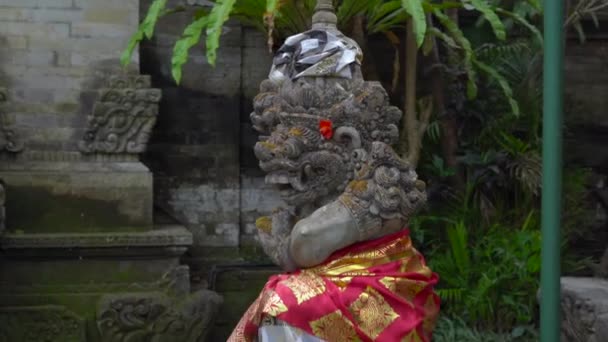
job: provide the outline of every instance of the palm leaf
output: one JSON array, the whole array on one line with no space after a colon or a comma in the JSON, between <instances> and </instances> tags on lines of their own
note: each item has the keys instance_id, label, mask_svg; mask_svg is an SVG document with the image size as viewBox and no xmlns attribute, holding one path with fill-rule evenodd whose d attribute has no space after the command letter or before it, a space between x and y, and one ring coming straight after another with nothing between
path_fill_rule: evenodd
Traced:
<instances>
[{"instance_id":1,"label":"palm leaf","mask_svg":"<svg viewBox=\"0 0 608 342\"><path fill-rule=\"evenodd\" d=\"M443 41L446 45L453 49L458 49L460 48L456 43L451 37L435 27L430 27L428 31L429 33L430 34L438 38Z\"/></svg>"},{"instance_id":2,"label":"palm leaf","mask_svg":"<svg viewBox=\"0 0 608 342\"><path fill-rule=\"evenodd\" d=\"M424 42L425 37L427 28L426 16L422 4L421 0L402 0L402 6L410 16L412 21L413 27L415 34L417 46L420 47Z\"/></svg>"},{"instance_id":3,"label":"palm leaf","mask_svg":"<svg viewBox=\"0 0 608 342\"><path fill-rule=\"evenodd\" d=\"M389 1L371 10L368 19L367 29L369 33L375 33L388 31L400 25L407 20L407 13L399 1Z\"/></svg>"},{"instance_id":4,"label":"palm leaf","mask_svg":"<svg viewBox=\"0 0 608 342\"><path fill-rule=\"evenodd\" d=\"M477 10L483 14L490 24L496 36L500 41L506 39L506 31L504 25L496 13L485 0L470 0L471 3Z\"/></svg>"}]
</instances>

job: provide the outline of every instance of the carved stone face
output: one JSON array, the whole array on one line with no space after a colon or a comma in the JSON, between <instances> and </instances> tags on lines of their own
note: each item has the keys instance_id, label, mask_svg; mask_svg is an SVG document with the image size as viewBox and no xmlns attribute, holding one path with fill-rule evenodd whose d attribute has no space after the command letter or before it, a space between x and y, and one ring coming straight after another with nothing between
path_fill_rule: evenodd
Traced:
<instances>
[{"instance_id":1,"label":"carved stone face","mask_svg":"<svg viewBox=\"0 0 608 342\"><path fill-rule=\"evenodd\" d=\"M397 139L398 131L397 127L401 114L398 109L390 105L387 94L379 84L374 82L361 82L348 85L342 80L327 82L317 87L306 80L300 80L293 82L287 81L278 86L269 82L264 82L261 87L262 92L256 99L254 105L255 110L251 117L255 129L268 136L262 137L253 150L260 162L260 168L267 173L266 183L278 185L285 203L298 209L304 206L317 208L338 197L353 177L355 166L353 159L353 152L358 149L369 148L372 141L379 140L391 143ZM330 135L322 134L320 122L331 122Z\"/></svg>"},{"instance_id":2,"label":"carved stone face","mask_svg":"<svg viewBox=\"0 0 608 342\"><path fill-rule=\"evenodd\" d=\"M266 183L278 185L282 197L290 206L299 207L309 204L318 204L337 197L352 177L350 157L349 144L343 144L337 139L326 140L319 131L313 127L318 124L319 118L303 115L298 116L304 123L293 125L286 124L288 120L278 125L267 139L256 144L254 151L260 162L260 168L267 173Z\"/></svg>"}]
</instances>

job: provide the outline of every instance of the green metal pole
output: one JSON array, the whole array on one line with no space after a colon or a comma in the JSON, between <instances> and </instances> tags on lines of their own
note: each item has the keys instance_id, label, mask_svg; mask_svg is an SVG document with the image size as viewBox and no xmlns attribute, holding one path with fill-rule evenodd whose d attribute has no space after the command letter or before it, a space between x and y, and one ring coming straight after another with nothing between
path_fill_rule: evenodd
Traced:
<instances>
[{"instance_id":1,"label":"green metal pole","mask_svg":"<svg viewBox=\"0 0 608 342\"><path fill-rule=\"evenodd\" d=\"M560 336L560 238L562 183L562 129L563 117L562 113L564 41L563 26L563 0L544 0L544 31L545 35L544 58L544 105L543 128L543 177L542 200L542 256L541 279L541 313L540 318L541 342L560 342Z\"/></svg>"}]
</instances>

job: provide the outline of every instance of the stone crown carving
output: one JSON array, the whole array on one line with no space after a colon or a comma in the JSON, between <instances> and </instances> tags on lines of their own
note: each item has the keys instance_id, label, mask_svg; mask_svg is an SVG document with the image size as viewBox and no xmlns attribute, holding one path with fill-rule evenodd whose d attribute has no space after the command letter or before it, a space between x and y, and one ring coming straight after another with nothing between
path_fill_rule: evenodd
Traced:
<instances>
[{"instance_id":1,"label":"stone crown carving","mask_svg":"<svg viewBox=\"0 0 608 342\"><path fill-rule=\"evenodd\" d=\"M92 112L88 117L88 124L84 135L79 144L80 152L87 154L95 153L104 154L139 154L145 151L152 130L156 122L159 110L158 104L161 99L161 89L151 89L150 77L136 75L134 76L113 76L108 79L105 87L99 90L99 95Z\"/></svg>"}]
</instances>

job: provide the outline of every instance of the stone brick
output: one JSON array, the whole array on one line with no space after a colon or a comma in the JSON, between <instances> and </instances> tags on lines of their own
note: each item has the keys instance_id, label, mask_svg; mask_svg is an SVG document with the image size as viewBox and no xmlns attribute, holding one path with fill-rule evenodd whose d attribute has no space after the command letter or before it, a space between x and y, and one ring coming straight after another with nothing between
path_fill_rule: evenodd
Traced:
<instances>
[{"instance_id":1,"label":"stone brick","mask_svg":"<svg viewBox=\"0 0 608 342\"><path fill-rule=\"evenodd\" d=\"M126 42L130 36L131 33L135 31L132 27L107 23L80 22L72 23L70 35L72 37L97 37L122 38Z\"/></svg>"},{"instance_id":2,"label":"stone brick","mask_svg":"<svg viewBox=\"0 0 608 342\"><path fill-rule=\"evenodd\" d=\"M26 36L16 35L1 35L2 33L0 32L0 46L10 49L26 49L28 45L28 39Z\"/></svg>"},{"instance_id":3,"label":"stone brick","mask_svg":"<svg viewBox=\"0 0 608 342\"><path fill-rule=\"evenodd\" d=\"M24 72L13 76L13 80L11 86L25 88L33 84L39 88L47 88L51 89L64 88L76 89L79 88L83 81L83 79L71 76L48 74L40 74L35 71L38 69L26 69Z\"/></svg>"},{"instance_id":4,"label":"stone brick","mask_svg":"<svg viewBox=\"0 0 608 342\"><path fill-rule=\"evenodd\" d=\"M38 0L38 7L51 8L71 8L73 5L73 0Z\"/></svg>"},{"instance_id":5,"label":"stone brick","mask_svg":"<svg viewBox=\"0 0 608 342\"><path fill-rule=\"evenodd\" d=\"M33 13L31 9L22 8L18 8L4 8L0 9L0 20L13 21L29 21L33 20Z\"/></svg>"},{"instance_id":6,"label":"stone brick","mask_svg":"<svg viewBox=\"0 0 608 342\"><path fill-rule=\"evenodd\" d=\"M30 113L16 112L15 124L30 128L36 128L45 129L55 127L60 127L69 126L75 119L76 114L49 113L47 112L32 112ZM54 108L48 108L52 110Z\"/></svg>"},{"instance_id":7,"label":"stone brick","mask_svg":"<svg viewBox=\"0 0 608 342\"><path fill-rule=\"evenodd\" d=\"M38 7L39 3L40 0L0 0L0 6L3 7L14 7L29 8L33 8Z\"/></svg>"},{"instance_id":8,"label":"stone brick","mask_svg":"<svg viewBox=\"0 0 608 342\"><path fill-rule=\"evenodd\" d=\"M84 17L84 21L91 23L98 23L111 24L121 26L128 26L133 23L134 18L132 13L130 13L123 8L86 8L83 12ZM128 30L124 30L123 34L127 33L128 35Z\"/></svg>"},{"instance_id":9,"label":"stone brick","mask_svg":"<svg viewBox=\"0 0 608 342\"><path fill-rule=\"evenodd\" d=\"M126 12L132 13L136 17L138 16L139 8L139 0L104 0L103 2L87 0L73 0L73 4L75 8L85 9L86 8L101 8L118 9L122 9Z\"/></svg>"},{"instance_id":10,"label":"stone brick","mask_svg":"<svg viewBox=\"0 0 608 342\"><path fill-rule=\"evenodd\" d=\"M30 88L31 87L22 88L14 86L8 87L9 97L9 101L31 101L35 99L35 102L45 103L52 102L54 93L52 89Z\"/></svg>"},{"instance_id":11,"label":"stone brick","mask_svg":"<svg viewBox=\"0 0 608 342\"><path fill-rule=\"evenodd\" d=\"M0 22L0 33L10 35L19 35L49 38L68 38L70 31L70 23L41 23L19 22Z\"/></svg>"},{"instance_id":12,"label":"stone brick","mask_svg":"<svg viewBox=\"0 0 608 342\"><path fill-rule=\"evenodd\" d=\"M18 66L51 66L56 65L57 54L55 51L41 50L12 50L10 53L12 57L11 64Z\"/></svg>"},{"instance_id":13,"label":"stone brick","mask_svg":"<svg viewBox=\"0 0 608 342\"><path fill-rule=\"evenodd\" d=\"M29 48L49 49L70 52L87 52L92 55L96 53L112 54L119 55L126 46L125 41L115 39L117 38L97 37L71 37L67 39L50 39L42 37L31 37L29 40Z\"/></svg>"},{"instance_id":14,"label":"stone brick","mask_svg":"<svg viewBox=\"0 0 608 342\"><path fill-rule=\"evenodd\" d=\"M74 8L66 8L62 9L54 8L41 8L35 9L29 11L33 21L39 23L66 22L78 22L82 20L83 16L82 11Z\"/></svg>"}]
</instances>

